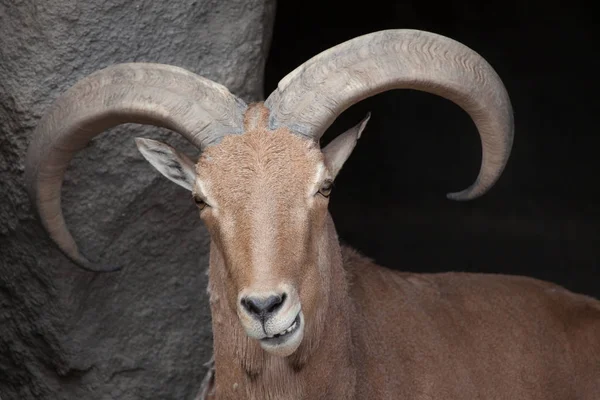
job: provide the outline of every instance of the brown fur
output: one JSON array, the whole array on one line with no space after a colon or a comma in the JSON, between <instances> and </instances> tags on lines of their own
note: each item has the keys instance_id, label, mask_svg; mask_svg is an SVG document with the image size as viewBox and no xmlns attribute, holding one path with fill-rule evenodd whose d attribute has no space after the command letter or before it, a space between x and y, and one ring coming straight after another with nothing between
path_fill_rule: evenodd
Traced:
<instances>
[{"instance_id":1,"label":"brown fur","mask_svg":"<svg viewBox=\"0 0 600 400\"><path fill-rule=\"evenodd\" d=\"M284 130L268 131L267 114L262 105L251 106L245 118L247 134L226 137L222 143L205 151L196 168L207 198L215 204L200 213L212 236L209 276L210 301L213 319L216 399L527 399L597 399L600 393L600 302L585 296L574 294L558 286L525 277L460 273L428 274L399 273L378 266L349 248L341 248L324 197L315 196L311 201L308 190L324 156L315 145ZM305 338L296 352L286 359L272 356L245 335L236 313L238 291L247 285L271 286L284 279L298 287L306 320Z\"/></svg>"}]
</instances>

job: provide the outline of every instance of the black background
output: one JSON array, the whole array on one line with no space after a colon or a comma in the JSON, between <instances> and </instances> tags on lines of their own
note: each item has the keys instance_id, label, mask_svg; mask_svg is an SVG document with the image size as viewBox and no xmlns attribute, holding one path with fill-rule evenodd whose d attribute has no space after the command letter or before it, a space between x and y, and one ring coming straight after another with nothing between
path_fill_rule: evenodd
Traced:
<instances>
[{"instance_id":1,"label":"black background","mask_svg":"<svg viewBox=\"0 0 600 400\"><path fill-rule=\"evenodd\" d=\"M559 4L521 1L486 1L434 2L360 1L279 1L271 50L266 69L265 94L272 92L280 79L304 61L330 47L356 36L383 29L406 28L427 30L448 36L469 46L487 59L500 75L510 95L515 113L515 140L508 166L497 185L487 195L470 202L447 201L444 193L464 189L476 178L481 160L481 144L474 125L466 113L451 102L429 94L405 90L390 91L363 101L344 112L323 138L322 144L356 123L370 110L373 115L358 145L336 181L330 207L341 238L381 264L392 268L418 272L459 271L504 273L526 275L556 282L570 289L600 297L599 263L600 239L598 135L597 114L600 65L592 10L573 1Z\"/></svg>"}]
</instances>

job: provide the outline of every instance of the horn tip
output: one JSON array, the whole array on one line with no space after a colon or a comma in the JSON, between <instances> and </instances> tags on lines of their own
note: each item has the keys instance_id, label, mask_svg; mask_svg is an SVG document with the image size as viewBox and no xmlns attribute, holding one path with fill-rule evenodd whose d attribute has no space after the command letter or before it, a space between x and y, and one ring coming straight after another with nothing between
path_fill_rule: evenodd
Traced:
<instances>
[{"instance_id":1,"label":"horn tip","mask_svg":"<svg viewBox=\"0 0 600 400\"><path fill-rule=\"evenodd\" d=\"M121 270L123 266L113 266L101 264L89 261L89 259L81 254L76 258L69 257L77 266L84 270L88 272L101 273L112 272L116 272Z\"/></svg>"},{"instance_id":2,"label":"horn tip","mask_svg":"<svg viewBox=\"0 0 600 400\"><path fill-rule=\"evenodd\" d=\"M475 193L468 189L463 191L455 192L451 192L446 194L446 198L450 200L457 201L467 201L472 200L481 196L484 193Z\"/></svg>"}]
</instances>

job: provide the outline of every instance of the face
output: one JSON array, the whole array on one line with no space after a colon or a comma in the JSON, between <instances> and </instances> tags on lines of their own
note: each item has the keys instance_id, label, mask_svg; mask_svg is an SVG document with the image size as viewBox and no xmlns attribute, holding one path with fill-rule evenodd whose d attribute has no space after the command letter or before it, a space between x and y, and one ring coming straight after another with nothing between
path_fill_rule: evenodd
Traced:
<instances>
[{"instance_id":1,"label":"face","mask_svg":"<svg viewBox=\"0 0 600 400\"><path fill-rule=\"evenodd\" d=\"M136 139L138 148L147 160L167 178L191 191L200 213L211 235L212 240L224 263L228 304L235 313L248 336L258 341L263 349L274 355L287 356L295 352L303 340L307 327L318 326L319 315L327 301L327 269L321 257L326 238L327 206L333 180L350 154L367 122L368 118L335 139L321 151L315 142L290 133L285 128L273 131L266 129L266 114L258 107L246 116L246 130L245 134L226 136L219 144L206 148L196 165L168 145L148 139Z\"/></svg>"},{"instance_id":2,"label":"face","mask_svg":"<svg viewBox=\"0 0 600 400\"><path fill-rule=\"evenodd\" d=\"M208 148L202 155L197 164L193 195L200 208L200 215L225 263L229 279L227 289L228 304L236 311L242 325L249 337L257 340L266 351L283 356L293 353L301 343L307 321L315 314L322 280L317 266L319 241L323 234L332 177L325 164L323 155L314 143L284 131L269 131L257 129L241 135L228 136L218 145Z\"/></svg>"}]
</instances>

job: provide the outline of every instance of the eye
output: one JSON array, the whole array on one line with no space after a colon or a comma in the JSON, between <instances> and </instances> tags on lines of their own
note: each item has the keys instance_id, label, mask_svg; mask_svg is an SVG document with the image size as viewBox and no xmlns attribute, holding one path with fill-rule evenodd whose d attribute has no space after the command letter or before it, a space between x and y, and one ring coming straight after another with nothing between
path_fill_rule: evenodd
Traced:
<instances>
[{"instance_id":1,"label":"eye","mask_svg":"<svg viewBox=\"0 0 600 400\"><path fill-rule=\"evenodd\" d=\"M194 201L200 210L203 210L207 205L207 204L200 196L196 195L194 195L193 198Z\"/></svg>"},{"instance_id":2,"label":"eye","mask_svg":"<svg viewBox=\"0 0 600 400\"><path fill-rule=\"evenodd\" d=\"M329 197L330 194L332 189L333 183L332 181L328 180L324 182L318 192L320 194L325 197Z\"/></svg>"}]
</instances>

